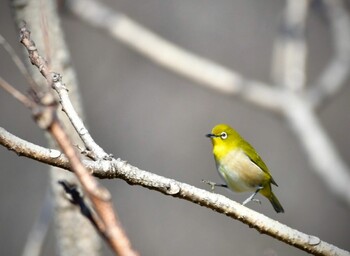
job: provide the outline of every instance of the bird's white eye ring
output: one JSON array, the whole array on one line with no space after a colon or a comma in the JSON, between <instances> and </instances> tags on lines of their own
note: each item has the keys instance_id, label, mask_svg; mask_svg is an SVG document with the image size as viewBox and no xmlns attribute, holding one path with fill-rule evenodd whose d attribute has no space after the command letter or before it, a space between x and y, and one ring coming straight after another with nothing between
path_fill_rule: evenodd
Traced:
<instances>
[{"instance_id":1,"label":"bird's white eye ring","mask_svg":"<svg viewBox=\"0 0 350 256\"><path fill-rule=\"evenodd\" d=\"M225 138L226 140L228 136L226 132L222 132L220 135L221 139L225 140Z\"/></svg>"}]
</instances>

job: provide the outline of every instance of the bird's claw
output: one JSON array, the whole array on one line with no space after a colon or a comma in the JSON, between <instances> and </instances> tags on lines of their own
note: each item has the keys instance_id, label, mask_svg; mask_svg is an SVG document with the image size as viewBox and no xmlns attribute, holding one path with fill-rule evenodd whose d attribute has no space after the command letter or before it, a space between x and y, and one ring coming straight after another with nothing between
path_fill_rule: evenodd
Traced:
<instances>
[{"instance_id":1,"label":"bird's claw","mask_svg":"<svg viewBox=\"0 0 350 256\"><path fill-rule=\"evenodd\" d=\"M215 189L216 184L217 183L206 180L202 180L203 183L208 184L211 188L212 191L216 190Z\"/></svg>"},{"instance_id":2,"label":"bird's claw","mask_svg":"<svg viewBox=\"0 0 350 256\"><path fill-rule=\"evenodd\" d=\"M259 204L261 204L261 201L258 199L257 199L253 198L255 199L250 200Z\"/></svg>"},{"instance_id":3,"label":"bird's claw","mask_svg":"<svg viewBox=\"0 0 350 256\"><path fill-rule=\"evenodd\" d=\"M247 203L251 201L254 202L261 204L261 201L259 199L253 198L249 198L245 200L242 204L243 206L247 204Z\"/></svg>"}]
</instances>

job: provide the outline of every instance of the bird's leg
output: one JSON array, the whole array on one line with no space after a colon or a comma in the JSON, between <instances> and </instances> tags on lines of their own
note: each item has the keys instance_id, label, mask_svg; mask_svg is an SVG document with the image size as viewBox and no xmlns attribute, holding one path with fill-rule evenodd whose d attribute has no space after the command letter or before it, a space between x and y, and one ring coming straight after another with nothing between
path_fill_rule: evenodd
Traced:
<instances>
[{"instance_id":1,"label":"bird's leg","mask_svg":"<svg viewBox=\"0 0 350 256\"><path fill-rule=\"evenodd\" d=\"M215 187L223 187L227 188L227 185L225 184L217 184L217 183L206 180L202 180L202 182L211 186L211 190L214 191Z\"/></svg>"},{"instance_id":2,"label":"bird's leg","mask_svg":"<svg viewBox=\"0 0 350 256\"><path fill-rule=\"evenodd\" d=\"M258 187L258 189L249 197L242 203L242 205L246 205L247 203L251 201L256 202L260 204L261 204L261 201L258 199L253 198L257 195L256 194L264 187Z\"/></svg>"}]
</instances>

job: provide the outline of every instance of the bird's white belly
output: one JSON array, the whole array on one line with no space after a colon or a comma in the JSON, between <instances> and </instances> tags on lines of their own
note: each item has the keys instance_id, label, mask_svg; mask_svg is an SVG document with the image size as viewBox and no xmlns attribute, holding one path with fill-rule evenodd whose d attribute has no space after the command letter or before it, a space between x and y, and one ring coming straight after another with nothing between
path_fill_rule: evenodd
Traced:
<instances>
[{"instance_id":1,"label":"bird's white belly","mask_svg":"<svg viewBox=\"0 0 350 256\"><path fill-rule=\"evenodd\" d=\"M243 151L239 150L230 153L221 160L220 164L218 164L217 168L220 175L223 178L230 189L237 192L252 191L259 187L262 179L264 178L264 174L262 170L253 162L249 158Z\"/></svg>"}]
</instances>

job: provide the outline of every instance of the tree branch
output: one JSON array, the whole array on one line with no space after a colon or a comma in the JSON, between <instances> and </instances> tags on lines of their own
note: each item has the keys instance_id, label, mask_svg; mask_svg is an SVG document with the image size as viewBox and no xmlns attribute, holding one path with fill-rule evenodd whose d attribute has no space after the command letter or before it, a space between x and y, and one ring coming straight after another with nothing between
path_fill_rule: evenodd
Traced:
<instances>
[{"instance_id":1,"label":"tree branch","mask_svg":"<svg viewBox=\"0 0 350 256\"><path fill-rule=\"evenodd\" d=\"M350 68L350 37L346 36L350 33L350 24L348 14L343 8L341 0L325 0L330 13L333 35L337 43L335 56L331 63L335 61L336 65L330 64L318 82L309 92L305 82L305 66L307 50L302 37L290 43L288 58L288 69L285 73L290 81L286 82L284 77L285 86L273 86L258 81L247 79L236 72L204 58L187 51L169 42L138 24L123 14L116 12L94 0L76 0L67 2L68 9L76 16L94 27L101 29L113 37L162 66L203 85L225 94L236 95L256 105L283 115L290 124L304 149L314 172L318 174L329 190L333 192L350 207L350 195L348 185L342 182L334 188L324 171L325 167L320 166L319 157L330 153L327 166L332 168L332 175L350 181L350 172L348 167L339 155L334 145L323 130L319 122L314 122L317 118L313 109L341 88ZM307 1L291 0L289 12L301 12L295 21L298 26L297 32L302 34L307 12ZM302 117L298 118L292 113L296 98L299 104ZM312 118L307 123L320 126L305 127L299 118ZM300 56L292 56L298 49L301 50ZM318 131L315 134L308 132L314 128ZM322 141L323 148L318 147L318 141ZM306 133L310 136L307 140L303 141ZM342 189L346 193L339 193ZM337 170L334 166L341 167ZM298 84L295 89L294 83Z\"/></svg>"},{"instance_id":2,"label":"tree branch","mask_svg":"<svg viewBox=\"0 0 350 256\"><path fill-rule=\"evenodd\" d=\"M53 137L65 154L69 160L69 164L86 192L103 224L103 229L99 231L104 234L104 237L114 251L119 255L132 256L138 254L132 250L131 245L120 224L114 211L111 201L111 196L108 190L98 184L98 182L91 176L82 163L79 156L59 121L56 114L57 104L54 97L48 89L44 87L39 91L35 91L35 98L32 104L28 106L33 112L35 120L40 127L47 130ZM21 29L21 35L20 33L21 42L27 49L32 64L37 65L40 71L44 76L49 84L57 82L50 77L51 73L44 59L40 56L34 43L30 38L30 33L25 24ZM18 98L18 92L14 89L8 91ZM0 79L1 87L8 88L2 84Z\"/></svg>"},{"instance_id":3,"label":"tree branch","mask_svg":"<svg viewBox=\"0 0 350 256\"><path fill-rule=\"evenodd\" d=\"M307 235L297 231L246 208L222 196L213 194L195 187L156 175L139 169L118 159L113 159L109 161L102 160L98 162L94 162L87 160L83 162L86 167L92 170L97 177L110 178L121 178L133 185L140 185L170 195L191 201L227 215L235 219L237 219L255 228L260 232L265 233L287 243L311 253L318 255L333 255L334 252L346 255L350 253L324 242L316 237ZM291 98L286 94L279 90L270 88L265 84L244 79L239 74L218 66L218 70L214 69L215 72L210 72L210 69L198 69L202 72L207 71L211 74L219 71L223 71L223 77L229 78L223 83L210 82L210 78L198 76L196 68L193 72L184 70L192 70L187 68L183 70L179 69L177 72L209 86L212 86L223 92L240 95L256 104L260 105L273 110L283 111L292 123L294 116L284 109L287 105L283 100L289 101L288 106L295 105L293 101L295 94ZM116 32L118 37L123 40L125 35L131 31L131 35L136 32L143 36L147 46L147 42L160 41L160 46L164 46L163 50L168 50L178 54L177 56L188 57L187 61L191 61L199 67L204 63L204 67L211 67L213 63L195 56L195 59L188 52L182 51L165 41L152 34L141 34L143 27L139 27L125 16L115 17L119 20L111 20L110 13L103 13L108 19L108 23L114 23L117 28ZM140 45L137 44L132 46L140 51L144 51L144 55L149 53ZM163 63L164 60L152 55L153 58L163 65L169 65L168 67L173 68L170 64ZM61 130L54 126L54 132L58 135ZM67 165L66 169L70 169L69 162L62 162L62 165ZM310 111L311 119L314 118L312 111ZM329 146L326 139L324 145ZM261 95L267 94L266 98ZM332 144L329 150L333 149ZM113 29L109 26L107 29ZM311 150L307 146L306 149Z\"/></svg>"},{"instance_id":4,"label":"tree branch","mask_svg":"<svg viewBox=\"0 0 350 256\"><path fill-rule=\"evenodd\" d=\"M112 10L101 3L93 0L75 0L73 1L66 1L67 8L74 14L85 21L92 26L104 30L114 38L119 40L128 46L149 58L160 65L203 85L226 94L239 95L248 101L263 107L277 112L281 110L279 92L267 84L260 82L246 79L238 73L204 58L185 50L162 38L146 28L132 20L125 15Z\"/></svg>"},{"instance_id":5,"label":"tree branch","mask_svg":"<svg viewBox=\"0 0 350 256\"><path fill-rule=\"evenodd\" d=\"M345 8L342 0L323 0L325 11L329 20L331 29L334 55L315 83L310 88L307 92L308 99L314 108L319 108L324 103L341 90L341 88L347 84L345 79L348 79L350 71L350 18Z\"/></svg>"},{"instance_id":6,"label":"tree branch","mask_svg":"<svg viewBox=\"0 0 350 256\"><path fill-rule=\"evenodd\" d=\"M348 185L350 182L350 174L345 162L340 158L338 152L317 118L313 108L314 101L299 96L305 90L306 82L306 72L307 46L305 40L304 32L309 2L302 0L289 0L287 2L281 34L276 42L275 49L275 56L280 57L274 62L276 82L281 84L286 88L286 92L284 104L284 115L291 128L298 136L300 143L307 152L313 152L309 154L312 167L327 186L336 196L344 201L348 205L350 205L350 188ZM349 41L345 45L349 47ZM335 1L327 5L337 2ZM321 90L320 87L316 87Z\"/></svg>"},{"instance_id":7,"label":"tree branch","mask_svg":"<svg viewBox=\"0 0 350 256\"><path fill-rule=\"evenodd\" d=\"M349 206L350 204L350 175L349 170L346 164L339 156L339 154L336 148L319 121L314 112L310 103L291 93L286 100L286 103L284 111L286 119L293 131L297 134L299 141L306 153L313 152L312 154L308 154L310 162L314 170L318 175L330 191Z\"/></svg>"},{"instance_id":8,"label":"tree branch","mask_svg":"<svg viewBox=\"0 0 350 256\"><path fill-rule=\"evenodd\" d=\"M284 12L282 24L274 46L273 76L276 85L281 85L292 91L299 91L304 89L306 81L307 45L305 41L305 26L309 2L304 0L288 0Z\"/></svg>"},{"instance_id":9,"label":"tree branch","mask_svg":"<svg viewBox=\"0 0 350 256\"><path fill-rule=\"evenodd\" d=\"M14 22L19 32L25 19L31 28L32 36L36 37L36 44L37 48L46 53L46 57L52 69L59 72L64 72L67 87L70 91L70 96L77 112L83 118L84 114L79 90L79 86L68 48L65 41L65 36L61 27L59 14L56 7L58 5L56 0L23 1L9 0ZM49 176L49 180L53 198L54 212L54 227L56 250L56 255L78 255L95 256L101 254L101 240L99 235L91 224L79 211L76 207L71 207L61 187L57 182L63 179L73 183L79 183L76 177L73 173L63 172L56 167L52 167ZM24 59L27 69L32 77L38 85L38 92L42 88L49 89L47 82L34 66L30 62L28 57ZM67 132L69 133L73 143L77 145L82 145L80 137L76 135L75 131L70 122L65 116L63 111L57 112L58 117L64 125ZM55 140L51 137L47 135L47 140L51 148L57 148ZM74 228L79 226L79 232Z\"/></svg>"},{"instance_id":10,"label":"tree branch","mask_svg":"<svg viewBox=\"0 0 350 256\"><path fill-rule=\"evenodd\" d=\"M162 193L166 195L175 197L189 201L208 208L242 222L262 233L266 234L302 250L317 255L350 255L350 253L333 245L323 241L316 237L301 232L269 218L221 195L197 188L188 184L184 183L145 171L131 165L120 159L96 161L88 160L83 160L84 166L91 171L94 176L103 179L121 178L131 185L139 185ZM0 143L10 150L18 154L49 164L68 170L71 168L68 159L62 154L54 154L59 157L51 157L51 150L34 145L11 134L4 129L0 127Z\"/></svg>"}]
</instances>

